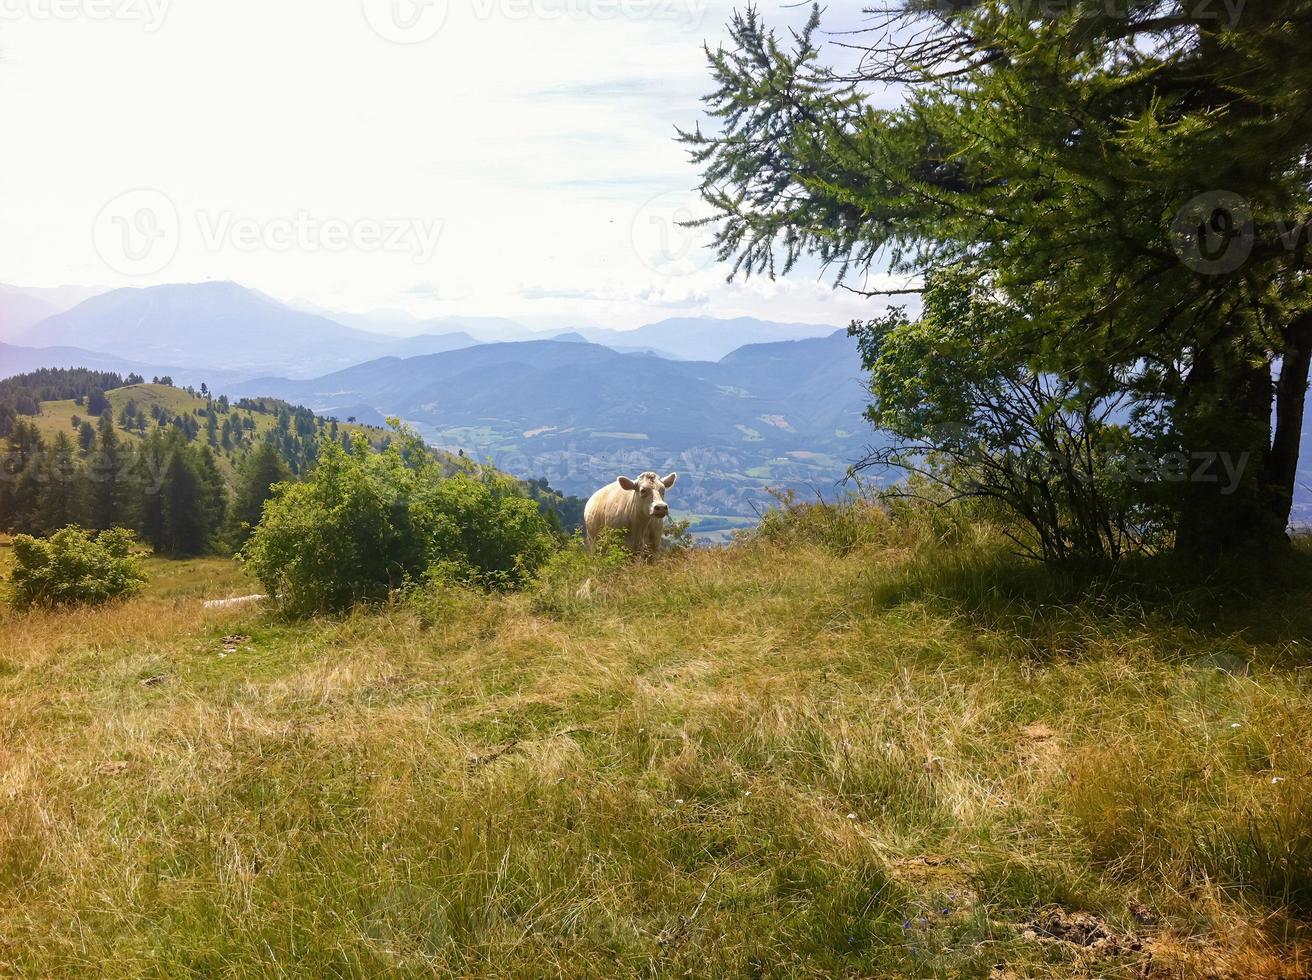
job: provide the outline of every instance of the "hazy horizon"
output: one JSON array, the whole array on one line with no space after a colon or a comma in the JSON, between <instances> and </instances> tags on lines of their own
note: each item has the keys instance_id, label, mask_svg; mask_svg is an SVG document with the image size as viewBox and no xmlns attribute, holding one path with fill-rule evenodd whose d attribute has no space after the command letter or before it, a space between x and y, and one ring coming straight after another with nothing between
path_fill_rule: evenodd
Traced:
<instances>
[{"instance_id":1,"label":"hazy horizon","mask_svg":"<svg viewBox=\"0 0 1312 980\"><path fill-rule=\"evenodd\" d=\"M58 305L65 306L63 313L90 298L121 289L147 289L160 286L190 286L211 283L229 283L258 293L273 301L295 310L317 314L329 319L340 318L337 322L380 335L401 338L419 336L430 331L435 320L449 318L453 320L504 319L537 333L551 334L580 330L604 330L619 333L635 332L645 326L668 320L701 319L712 321L729 321L746 318L773 323L803 324L838 329L845 325L822 318L802 316L784 321L765 315L742 314L725 316L652 309L650 319L639 319L623 324L606 323L589 316L567 312L553 313L532 312L514 317L480 312L458 313L446 312L427 317L410 312L398 305L378 305L368 308L329 307L305 298L280 296L235 280L212 279L195 282L165 282L142 285L96 285L65 282L50 286L34 286L20 283L0 282L0 289L36 296L79 296L71 302L64 298ZM372 320L369 325L343 321Z\"/></svg>"}]
</instances>

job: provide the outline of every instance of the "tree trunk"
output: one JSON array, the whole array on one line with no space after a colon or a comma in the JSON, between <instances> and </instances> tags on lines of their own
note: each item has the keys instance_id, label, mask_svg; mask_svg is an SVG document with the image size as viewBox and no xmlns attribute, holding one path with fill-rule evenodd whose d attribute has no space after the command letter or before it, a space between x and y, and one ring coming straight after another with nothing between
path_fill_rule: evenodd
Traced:
<instances>
[{"instance_id":1,"label":"tree trunk","mask_svg":"<svg viewBox=\"0 0 1312 980\"><path fill-rule=\"evenodd\" d=\"M1272 381L1268 363L1253 364L1233 350L1215 344L1198 352L1176 409L1176 434L1188 459L1182 479L1183 490L1176 536L1176 550L1193 558L1209 560L1238 553L1266 551L1286 543L1284 535L1286 520L1279 517L1279 508L1267 486L1267 466L1271 451Z\"/></svg>"},{"instance_id":2,"label":"tree trunk","mask_svg":"<svg viewBox=\"0 0 1312 980\"><path fill-rule=\"evenodd\" d=\"M1297 317L1285 333L1286 341L1279 381L1276 390L1276 429L1266 467L1266 482L1273 499L1273 507L1283 526L1287 526L1290 518L1299 459L1306 398L1312 361L1312 310Z\"/></svg>"}]
</instances>

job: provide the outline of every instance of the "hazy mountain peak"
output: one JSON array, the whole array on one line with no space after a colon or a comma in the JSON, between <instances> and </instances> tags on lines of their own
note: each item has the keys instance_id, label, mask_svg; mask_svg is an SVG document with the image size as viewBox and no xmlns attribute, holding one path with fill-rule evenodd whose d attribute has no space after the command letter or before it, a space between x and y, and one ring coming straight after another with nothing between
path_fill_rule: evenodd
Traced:
<instances>
[{"instance_id":1,"label":"hazy mountain peak","mask_svg":"<svg viewBox=\"0 0 1312 980\"><path fill-rule=\"evenodd\" d=\"M16 338L41 321L64 311L81 301L101 291L91 287L62 286L50 288L42 287L28 287L0 284L0 340Z\"/></svg>"},{"instance_id":2,"label":"hazy mountain peak","mask_svg":"<svg viewBox=\"0 0 1312 980\"><path fill-rule=\"evenodd\" d=\"M69 310L44 319L21 334L22 342L36 346L73 346L138 361L237 370L277 366L292 373L311 374L368 358L376 353L382 338L349 328L321 316L294 310L273 298L229 280L119 288L83 301Z\"/></svg>"}]
</instances>

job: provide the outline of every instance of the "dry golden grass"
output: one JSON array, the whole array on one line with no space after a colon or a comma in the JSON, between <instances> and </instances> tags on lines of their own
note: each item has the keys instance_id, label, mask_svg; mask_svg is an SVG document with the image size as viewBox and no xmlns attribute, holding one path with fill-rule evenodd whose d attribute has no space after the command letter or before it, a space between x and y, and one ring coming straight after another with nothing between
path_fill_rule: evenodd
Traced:
<instances>
[{"instance_id":1,"label":"dry golden grass","mask_svg":"<svg viewBox=\"0 0 1312 980\"><path fill-rule=\"evenodd\" d=\"M1294 585L1258 598L1158 589L1152 568L1130 588L1074 586L1004 560L985 543L920 554L905 535L878 528L839 547L807 535L673 557L656 567L597 577L587 599L566 579L549 595L429 594L343 618L288 622L255 607L203 611L199 599L255 591L228 562L159 563L145 596L96 611L0 615L0 975L670 975L1306 977L1312 878L1312 695L1306 682L1312 589ZM1108 939L1085 945L1026 929L1048 911L1096 915ZM224 636L250 637L225 655Z\"/></svg>"}]
</instances>

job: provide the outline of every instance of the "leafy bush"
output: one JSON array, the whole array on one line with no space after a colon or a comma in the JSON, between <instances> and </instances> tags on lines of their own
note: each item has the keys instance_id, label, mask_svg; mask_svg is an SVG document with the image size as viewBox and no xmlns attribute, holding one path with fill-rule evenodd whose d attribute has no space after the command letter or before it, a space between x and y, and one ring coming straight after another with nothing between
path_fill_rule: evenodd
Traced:
<instances>
[{"instance_id":1,"label":"leafy bush","mask_svg":"<svg viewBox=\"0 0 1312 980\"><path fill-rule=\"evenodd\" d=\"M1006 532L1020 551L1039 559L1113 559L1158 548L1166 525L1160 478L1136 476L1138 465L1159 458L1152 438L1153 403L1136 404L1125 391L1107 387L1105 377L1084 370L1068 374L1034 369L1030 346L1015 344L1008 332L1029 321L1027 311L1000 300L988 281L962 269L936 271L927 277L921 317L912 321L901 308L848 330L858 341L874 400L866 415L892 441L857 464L857 469L896 467L921 477L921 486L936 489L930 498L989 501L1005 515Z\"/></svg>"},{"instance_id":2,"label":"leafy bush","mask_svg":"<svg viewBox=\"0 0 1312 980\"><path fill-rule=\"evenodd\" d=\"M685 554L693 550L696 546L696 542L691 530L692 521L688 519L667 521L662 535L661 546L662 553L666 555L677 554Z\"/></svg>"},{"instance_id":3,"label":"leafy bush","mask_svg":"<svg viewBox=\"0 0 1312 980\"><path fill-rule=\"evenodd\" d=\"M350 452L325 439L319 464L306 482L280 485L264 508L262 521L241 554L266 588L287 610L300 613L345 608L357 602L384 600L392 590L439 570L442 578L489 588L512 588L529 580L553 549L556 541L544 517L515 481L495 473L472 469L447 476L413 435L402 431L398 440L383 452L372 452L363 437L357 437Z\"/></svg>"},{"instance_id":4,"label":"leafy bush","mask_svg":"<svg viewBox=\"0 0 1312 980\"><path fill-rule=\"evenodd\" d=\"M138 592L146 580L130 532L119 527L96 534L70 525L44 540L21 534L13 540L15 566L10 578L11 602L20 608L82 604L95 605Z\"/></svg>"}]
</instances>

